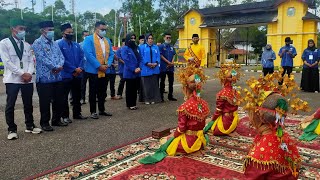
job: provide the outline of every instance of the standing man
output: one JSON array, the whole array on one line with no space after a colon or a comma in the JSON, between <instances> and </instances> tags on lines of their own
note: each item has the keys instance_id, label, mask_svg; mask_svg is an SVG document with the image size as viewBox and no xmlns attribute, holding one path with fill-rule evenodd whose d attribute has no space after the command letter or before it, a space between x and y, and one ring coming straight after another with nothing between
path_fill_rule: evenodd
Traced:
<instances>
[{"instance_id":1,"label":"standing man","mask_svg":"<svg viewBox=\"0 0 320 180\"><path fill-rule=\"evenodd\" d=\"M164 43L159 46L161 62L160 63L160 90L162 103L164 100L164 95L163 95L165 91L165 81L167 75L168 77L169 85L169 89L168 100L172 101L176 101L178 100L173 97L173 93L174 73L174 56L176 53L172 45L171 44L171 34L169 33L165 33L164 36Z\"/></svg>"},{"instance_id":2,"label":"standing man","mask_svg":"<svg viewBox=\"0 0 320 180\"><path fill-rule=\"evenodd\" d=\"M193 44L190 45L186 50L184 54L184 58L190 63L195 65L197 67L203 66L205 61L205 50L203 46L199 44L199 35L197 34L193 34L192 37Z\"/></svg>"},{"instance_id":3,"label":"standing man","mask_svg":"<svg viewBox=\"0 0 320 180\"><path fill-rule=\"evenodd\" d=\"M44 21L39 23L41 34L39 38L35 40L32 46L33 48L36 59L36 81L37 91L39 96L40 114L40 125L44 131L51 131L55 130L49 124L51 114L50 111L50 104L52 104L53 113L51 123L52 126L65 126L69 125L61 120L63 109L63 100L62 95L64 94L63 87L62 77L61 72L63 69L64 62L64 58L57 43L53 41L54 35L54 25L52 21Z\"/></svg>"},{"instance_id":4,"label":"standing man","mask_svg":"<svg viewBox=\"0 0 320 180\"><path fill-rule=\"evenodd\" d=\"M276 59L276 55L274 51L273 52L272 48L271 44L268 44L266 45L261 57L261 61L263 68L263 73L265 77L268 74L273 74L274 70L274 60Z\"/></svg>"},{"instance_id":5,"label":"standing man","mask_svg":"<svg viewBox=\"0 0 320 180\"><path fill-rule=\"evenodd\" d=\"M86 104L86 91L87 81L88 77L86 76L85 72L84 68L85 69L86 60L84 56L84 61L83 63L84 67L82 75L83 77L82 76L81 89L81 100L82 100L81 104ZM83 48L83 43L86 37L89 36L89 31L86 30L82 32L82 36L83 40L80 44L81 48Z\"/></svg>"},{"instance_id":6,"label":"standing man","mask_svg":"<svg viewBox=\"0 0 320 180\"><path fill-rule=\"evenodd\" d=\"M287 73L289 77L291 73L293 68L293 59L297 54L295 47L292 45L292 41L289 36L285 38L285 43L286 45L281 48L278 55L282 58L281 63L281 65L283 69L282 77Z\"/></svg>"},{"instance_id":7,"label":"standing man","mask_svg":"<svg viewBox=\"0 0 320 180\"><path fill-rule=\"evenodd\" d=\"M95 31L93 35L86 37L83 46L84 51L86 59L85 68L86 74L89 80L89 97L91 117L93 119L98 119L99 117L96 111L97 107L96 102L96 98L98 98L98 105L99 115L106 116L112 116L112 114L105 112L105 104L104 106L106 95L107 85L106 74L106 70L111 67L113 61L114 55L112 48L112 45L109 39L105 37L107 31L105 22L100 21L95 23Z\"/></svg>"},{"instance_id":8,"label":"standing man","mask_svg":"<svg viewBox=\"0 0 320 180\"><path fill-rule=\"evenodd\" d=\"M125 45L125 40L127 39L123 38L122 41L122 46L117 50L116 55L118 59L118 68L120 79L120 81L118 86L117 97L118 99L122 99L122 96L125 83L125 79L123 77L124 65L125 63L121 56L121 51L122 49Z\"/></svg>"},{"instance_id":9,"label":"standing man","mask_svg":"<svg viewBox=\"0 0 320 180\"><path fill-rule=\"evenodd\" d=\"M87 118L81 115L81 105L80 101L81 97L81 84L83 73L83 59L84 55L82 50L79 44L73 41L73 30L70 24L67 23L60 26L63 38L57 42L63 55L65 60L63 67L62 74L64 89L63 101L64 101L63 111L62 118L65 123L72 123L72 121L69 117L69 113L68 96L71 90L73 105L73 119L85 119Z\"/></svg>"},{"instance_id":10,"label":"standing man","mask_svg":"<svg viewBox=\"0 0 320 180\"><path fill-rule=\"evenodd\" d=\"M33 112L32 98L33 94L33 82L32 75L34 71L34 63L33 59L30 45L24 41L26 28L23 20L17 19L11 19L10 21L11 37L3 39L0 43L0 52L2 60L4 64L4 74L3 83L5 84L7 97L6 102L5 116L8 127L8 134L7 138L10 140L18 138L17 131L17 126L14 122L14 109L17 98L19 91L21 91L22 101L23 99L25 119L26 128L25 132L29 132L35 134L39 134L42 130L34 125Z\"/></svg>"}]
</instances>

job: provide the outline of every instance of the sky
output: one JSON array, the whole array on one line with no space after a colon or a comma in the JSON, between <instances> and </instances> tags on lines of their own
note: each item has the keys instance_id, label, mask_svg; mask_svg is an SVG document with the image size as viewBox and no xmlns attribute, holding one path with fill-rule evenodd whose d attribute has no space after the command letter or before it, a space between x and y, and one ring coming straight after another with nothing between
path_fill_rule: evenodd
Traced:
<instances>
[{"instance_id":1,"label":"sky","mask_svg":"<svg viewBox=\"0 0 320 180\"><path fill-rule=\"evenodd\" d=\"M120 9L124 0L74 0L76 5L75 9L77 13L82 13L86 11L88 11L100 13L104 15L108 13L112 9ZM18 8L24 8L28 7L31 8L31 0L5 0L5 2L9 2L13 4L7 8L11 8L15 7L14 2L17 1L18 3ZM43 0L34 0L36 3L35 8L35 12L41 12L43 9ZM64 3L67 9L67 10L71 10L71 0L63 0ZM54 4L55 0L45 0L46 4L46 6L50 6ZM199 0L199 4L202 8L204 5L208 0Z\"/></svg>"},{"instance_id":2,"label":"sky","mask_svg":"<svg viewBox=\"0 0 320 180\"><path fill-rule=\"evenodd\" d=\"M81 13L88 11L100 13L104 15L108 13L112 9L120 9L122 4L121 0L74 0L75 2L75 8L76 12ZM28 7L31 8L31 0L16 0L22 8ZM35 9L35 12L41 12L43 8L43 0L33 0L36 1ZM71 10L71 0L63 0L64 3L67 9L67 10ZM50 6L54 4L55 0L45 0L46 4L46 6ZM5 0L5 2L10 2L14 4L15 0ZM16 7L13 5L7 8L11 8Z\"/></svg>"}]
</instances>

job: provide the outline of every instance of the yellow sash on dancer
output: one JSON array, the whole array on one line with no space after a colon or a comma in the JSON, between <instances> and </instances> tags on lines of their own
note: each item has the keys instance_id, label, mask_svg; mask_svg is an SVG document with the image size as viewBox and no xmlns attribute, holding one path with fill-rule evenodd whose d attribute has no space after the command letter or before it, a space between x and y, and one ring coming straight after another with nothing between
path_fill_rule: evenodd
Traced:
<instances>
[{"instance_id":1,"label":"yellow sash on dancer","mask_svg":"<svg viewBox=\"0 0 320 180\"><path fill-rule=\"evenodd\" d=\"M107 38L103 38L103 39L105 46L105 56L103 55L103 51L101 47L100 40L97 34L95 32L93 36L94 40L94 45L96 53L96 57L99 61L101 65L103 65L107 64L106 60L109 58L110 50L110 46L107 40L105 39ZM105 72L101 71L98 71L98 78L105 77Z\"/></svg>"},{"instance_id":2,"label":"yellow sash on dancer","mask_svg":"<svg viewBox=\"0 0 320 180\"><path fill-rule=\"evenodd\" d=\"M199 130L198 132L197 130L197 139L191 147L190 149L189 147L186 138L186 134L182 134L174 139L169 146L166 151L169 156L174 156L176 153L180 141L183 148L186 153L191 153L200 150L201 147L206 145L206 140L203 133L203 130Z\"/></svg>"},{"instance_id":3,"label":"yellow sash on dancer","mask_svg":"<svg viewBox=\"0 0 320 180\"><path fill-rule=\"evenodd\" d=\"M233 132L236 128L238 124L239 120L238 112L236 111L234 112L233 113L234 118L232 123L230 127L228 128L230 129L225 130L223 123L222 116L221 114L215 121L211 128L212 131L214 131L216 127L217 124L218 126L219 131L223 133L224 134L229 134Z\"/></svg>"},{"instance_id":4,"label":"yellow sash on dancer","mask_svg":"<svg viewBox=\"0 0 320 180\"><path fill-rule=\"evenodd\" d=\"M320 135L320 121L317 127L314 131L317 135Z\"/></svg>"}]
</instances>

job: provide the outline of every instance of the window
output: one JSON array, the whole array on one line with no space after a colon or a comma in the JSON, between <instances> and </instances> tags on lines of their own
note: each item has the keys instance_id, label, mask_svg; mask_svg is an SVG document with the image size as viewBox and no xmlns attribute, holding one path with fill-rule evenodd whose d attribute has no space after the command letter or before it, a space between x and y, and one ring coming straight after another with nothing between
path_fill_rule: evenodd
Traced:
<instances>
[{"instance_id":1,"label":"window","mask_svg":"<svg viewBox=\"0 0 320 180\"><path fill-rule=\"evenodd\" d=\"M288 7L287 14L289 17L291 16L294 16L295 14L295 8L294 7L290 7L289 9Z\"/></svg>"}]
</instances>

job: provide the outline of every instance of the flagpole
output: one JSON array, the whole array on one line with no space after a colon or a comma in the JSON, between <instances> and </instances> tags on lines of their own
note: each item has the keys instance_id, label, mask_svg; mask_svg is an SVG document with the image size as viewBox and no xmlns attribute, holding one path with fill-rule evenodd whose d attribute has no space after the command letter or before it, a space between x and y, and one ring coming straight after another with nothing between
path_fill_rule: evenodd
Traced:
<instances>
[{"instance_id":1,"label":"flagpole","mask_svg":"<svg viewBox=\"0 0 320 180\"><path fill-rule=\"evenodd\" d=\"M139 35L143 34L141 32L141 25L140 14L139 17L139 22L140 34Z\"/></svg>"},{"instance_id":2,"label":"flagpole","mask_svg":"<svg viewBox=\"0 0 320 180\"><path fill-rule=\"evenodd\" d=\"M114 42L116 42L116 30L117 22L116 17L117 11L115 9L115 21L114 34ZM118 47L119 47L119 46L118 45Z\"/></svg>"},{"instance_id":3,"label":"flagpole","mask_svg":"<svg viewBox=\"0 0 320 180\"><path fill-rule=\"evenodd\" d=\"M53 20L53 5L51 6L52 16L52 22Z\"/></svg>"}]
</instances>

